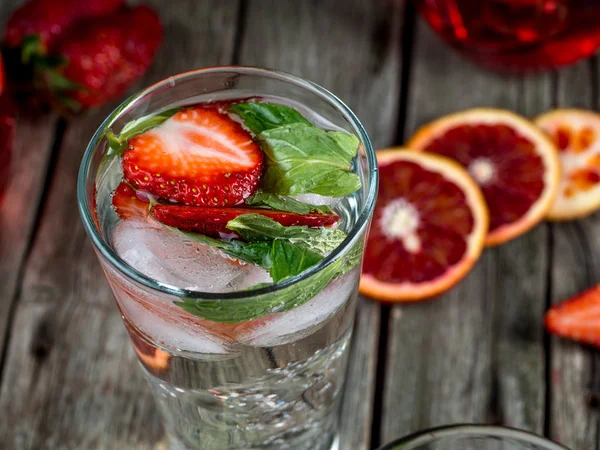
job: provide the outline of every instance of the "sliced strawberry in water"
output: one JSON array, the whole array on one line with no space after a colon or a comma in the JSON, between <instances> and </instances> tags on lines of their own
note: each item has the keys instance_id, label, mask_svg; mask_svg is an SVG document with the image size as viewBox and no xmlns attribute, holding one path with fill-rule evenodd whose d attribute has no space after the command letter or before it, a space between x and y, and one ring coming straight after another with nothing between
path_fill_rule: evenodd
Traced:
<instances>
[{"instance_id":1,"label":"sliced strawberry in water","mask_svg":"<svg viewBox=\"0 0 600 450\"><path fill-rule=\"evenodd\" d=\"M116 212L121 219L144 219L148 217L149 209L149 204L147 201L143 201L133 188L127 182L121 182L115 191L112 198L112 204Z\"/></svg>"},{"instance_id":2,"label":"sliced strawberry in water","mask_svg":"<svg viewBox=\"0 0 600 450\"><path fill-rule=\"evenodd\" d=\"M263 154L258 145L253 140L251 135L227 115L218 111L218 107L205 107L201 106L181 111L158 126L131 139L123 156L122 165L125 179L137 189L142 189L158 197L187 205L210 206L233 206L241 203L256 190L263 165Z\"/></svg>"},{"instance_id":3,"label":"sliced strawberry in water","mask_svg":"<svg viewBox=\"0 0 600 450\"><path fill-rule=\"evenodd\" d=\"M302 226L317 227L334 225L339 217L335 214L310 214L304 215L287 212L256 208L220 208L173 205L158 205L152 206L152 214L155 219L166 225L178 228L182 230L195 232L219 238L224 234L232 234L232 231L225 228L228 222L243 214L260 214L270 218L285 226Z\"/></svg>"},{"instance_id":4,"label":"sliced strawberry in water","mask_svg":"<svg viewBox=\"0 0 600 450\"><path fill-rule=\"evenodd\" d=\"M150 339L147 337L130 322L125 315L122 314L125 322L126 328L131 339L135 350L142 364L152 373L159 373L167 368L171 359L171 355L150 343Z\"/></svg>"}]
</instances>

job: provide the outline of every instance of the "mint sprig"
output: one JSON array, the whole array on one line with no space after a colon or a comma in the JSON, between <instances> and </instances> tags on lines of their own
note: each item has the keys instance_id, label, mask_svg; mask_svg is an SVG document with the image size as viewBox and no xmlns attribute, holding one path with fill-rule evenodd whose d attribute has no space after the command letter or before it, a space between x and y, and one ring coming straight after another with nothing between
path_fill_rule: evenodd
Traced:
<instances>
[{"instance_id":1,"label":"mint sprig","mask_svg":"<svg viewBox=\"0 0 600 450\"><path fill-rule=\"evenodd\" d=\"M245 200L246 205L251 206L267 206L275 210L290 212L305 215L311 213L331 214L332 210L326 205L315 205L299 201L293 198L273 193L257 192Z\"/></svg>"},{"instance_id":2,"label":"mint sprig","mask_svg":"<svg viewBox=\"0 0 600 450\"><path fill-rule=\"evenodd\" d=\"M355 135L341 131L327 131L314 126L296 110L286 106L268 103L249 102L233 105L228 110L237 114L244 120L244 125L252 131L266 156L265 164L266 168L262 184L263 191L282 195L293 195L312 193L335 197L341 197L351 194L360 188L361 182L357 174L352 172L352 161L358 152L359 140Z\"/></svg>"},{"instance_id":3,"label":"mint sprig","mask_svg":"<svg viewBox=\"0 0 600 450\"><path fill-rule=\"evenodd\" d=\"M256 138L266 156L265 164L266 169L262 182L262 189L266 192L271 192L283 195L297 195L305 193L313 193L333 197L341 197L351 194L361 187L360 177L351 171L351 164L358 148L358 141L357 137L341 138L338 132L328 132L310 125L296 123L261 132Z\"/></svg>"}]
</instances>

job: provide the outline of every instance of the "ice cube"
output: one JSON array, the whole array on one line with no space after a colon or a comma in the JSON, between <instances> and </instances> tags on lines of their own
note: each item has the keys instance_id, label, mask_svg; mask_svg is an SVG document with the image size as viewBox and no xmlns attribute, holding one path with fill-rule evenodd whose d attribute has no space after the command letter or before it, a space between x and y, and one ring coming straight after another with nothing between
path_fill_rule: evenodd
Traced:
<instances>
[{"instance_id":1,"label":"ice cube","mask_svg":"<svg viewBox=\"0 0 600 450\"><path fill-rule=\"evenodd\" d=\"M123 220L118 223L113 231L112 239L115 250L130 265L147 276L166 284L185 289L207 292L224 292L244 289L250 286L248 279L257 279L257 282L270 281L267 274L262 268L233 260L216 248L194 242L175 232L148 222L136 220Z\"/></svg>"},{"instance_id":2,"label":"ice cube","mask_svg":"<svg viewBox=\"0 0 600 450\"><path fill-rule=\"evenodd\" d=\"M179 298L166 294L158 293L134 284L103 261L102 265L122 315L141 332L147 336L154 344L172 353L186 352L199 353L221 358L234 356L238 354L237 343L227 336L210 329L210 323L201 318L192 315L186 312L174 303Z\"/></svg>"},{"instance_id":3,"label":"ice cube","mask_svg":"<svg viewBox=\"0 0 600 450\"><path fill-rule=\"evenodd\" d=\"M171 303L173 309L166 310L158 306L156 302L152 303L152 299L148 299L148 303L140 301L140 297L137 298L122 290L116 293L123 313L130 322L154 342L172 353L185 352L200 353L204 354L233 356L235 352L235 343L230 338L212 333L184 317L185 313L178 314L176 310L177 306Z\"/></svg>"},{"instance_id":4,"label":"ice cube","mask_svg":"<svg viewBox=\"0 0 600 450\"><path fill-rule=\"evenodd\" d=\"M268 347L285 344L299 340L314 332L339 310L356 290L359 273L358 267L343 276L334 280L313 298L304 304L285 312L273 314L260 326L247 328L235 337L238 341L245 344L260 347Z\"/></svg>"},{"instance_id":5,"label":"ice cube","mask_svg":"<svg viewBox=\"0 0 600 450\"><path fill-rule=\"evenodd\" d=\"M343 197L332 197L324 196L316 194L300 194L302 195L293 196L293 198L299 201L315 205L325 205L335 210L337 205L342 201Z\"/></svg>"}]
</instances>

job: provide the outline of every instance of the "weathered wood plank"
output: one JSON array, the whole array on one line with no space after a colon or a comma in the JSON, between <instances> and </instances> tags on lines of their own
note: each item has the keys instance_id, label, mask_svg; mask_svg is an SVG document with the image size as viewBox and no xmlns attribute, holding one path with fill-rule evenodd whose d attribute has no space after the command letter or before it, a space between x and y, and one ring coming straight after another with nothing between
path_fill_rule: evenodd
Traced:
<instances>
[{"instance_id":1,"label":"weathered wood plank","mask_svg":"<svg viewBox=\"0 0 600 450\"><path fill-rule=\"evenodd\" d=\"M600 449L600 426L597 413L586 401L590 388L595 396L600 389L597 381L600 377L600 359L598 352L564 340L551 338L550 421L550 436L555 440L573 449ZM600 281L600 215L595 214L588 218L568 223L552 225L554 247L552 255L552 281L551 292L552 302L556 303ZM600 80L595 80L590 61L585 61L558 73L558 107L576 107L598 109L598 99L593 97L595 93L592 88L592 83L597 84Z\"/></svg>"},{"instance_id":2,"label":"weathered wood plank","mask_svg":"<svg viewBox=\"0 0 600 450\"><path fill-rule=\"evenodd\" d=\"M546 357L544 345L544 331L540 321L547 304L547 276L549 269L549 225L541 224L525 235L488 252L486 260L489 264L486 276L486 291L494 296L494 361L492 377L497 403L492 406L488 419L508 425L533 431L542 434L544 429L544 413L546 377ZM517 101L512 109L528 117L534 117L550 108L552 104L553 85L551 75L524 78L519 81Z\"/></svg>"},{"instance_id":3,"label":"weathered wood plank","mask_svg":"<svg viewBox=\"0 0 600 450\"><path fill-rule=\"evenodd\" d=\"M0 423L0 449L152 449L165 448L158 416L109 290L80 221L76 205L75 181L82 153L93 132L115 104L71 121L65 133L41 222L26 269L8 352L4 381L0 391L0 409L3 419ZM219 2L190 0L167 4L159 0L153 0L166 26L165 41L153 68L142 83L147 84L163 77L200 66L231 63L238 6L237 1Z\"/></svg>"},{"instance_id":4,"label":"weathered wood plank","mask_svg":"<svg viewBox=\"0 0 600 450\"><path fill-rule=\"evenodd\" d=\"M0 349L4 348L9 318L23 261L29 246L32 229L43 192L55 129L56 118L51 115L40 115L36 117L30 117L22 110L17 118L17 133L12 153L9 184L5 193L5 199L0 205ZM4 23L11 11L19 1L5 1L0 4L0 23ZM2 357L0 352L0 367Z\"/></svg>"},{"instance_id":5,"label":"weathered wood plank","mask_svg":"<svg viewBox=\"0 0 600 450\"><path fill-rule=\"evenodd\" d=\"M539 431L543 429L544 370L545 364L543 337L539 321L545 305L547 230L542 226L519 239L497 249L487 250L471 274L456 287L436 300L420 304L393 307L390 320L388 356L386 368L382 427L382 442L428 427L457 422L498 422ZM423 22L418 22L409 90L407 129L409 134L422 124L441 115L461 109L478 106L502 107L528 114L536 114L550 105L549 79L525 80L498 76L467 63L438 40Z\"/></svg>"},{"instance_id":6,"label":"weathered wood plank","mask_svg":"<svg viewBox=\"0 0 600 450\"><path fill-rule=\"evenodd\" d=\"M275 68L299 75L316 82L329 89L349 105L363 122L376 147L390 146L395 136L399 93L401 9L402 5L397 2L382 0L376 2L360 0L347 1L333 0L318 2L307 1L287 2L258 0L250 2L239 63ZM340 448L358 450L370 448L372 409L374 393L380 309L378 305L362 301L359 307L342 415Z\"/></svg>"}]
</instances>

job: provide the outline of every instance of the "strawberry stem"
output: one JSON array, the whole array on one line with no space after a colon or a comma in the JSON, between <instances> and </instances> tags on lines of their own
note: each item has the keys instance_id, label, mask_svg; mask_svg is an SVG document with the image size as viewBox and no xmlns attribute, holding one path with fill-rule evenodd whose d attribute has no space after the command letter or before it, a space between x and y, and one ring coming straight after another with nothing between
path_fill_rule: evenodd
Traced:
<instances>
[{"instance_id":1,"label":"strawberry stem","mask_svg":"<svg viewBox=\"0 0 600 450\"><path fill-rule=\"evenodd\" d=\"M21 46L21 61L23 64L27 64L38 58L46 56L46 49L44 44L38 35L28 35L23 38Z\"/></svg>"}]
</instances>

